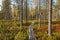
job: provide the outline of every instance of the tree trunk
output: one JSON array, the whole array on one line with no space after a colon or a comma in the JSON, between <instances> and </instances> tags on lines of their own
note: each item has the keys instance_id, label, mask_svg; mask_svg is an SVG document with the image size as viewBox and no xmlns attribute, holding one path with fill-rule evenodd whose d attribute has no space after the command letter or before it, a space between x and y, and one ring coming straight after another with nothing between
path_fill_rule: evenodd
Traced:
<instances>
[{"instance_id":1,"label":"tree trunk","mask_svg":"<svg viewBox=\"0 0 60 40\"><path fill-rule=\"evenodd\" d=\"M3 10L4 15L4 19L9 20L11 19L11 6L10 8L11 1L9 0L2 0Z\"/></svg>"},{"instance_id":2,"label":"tree trunk","mask_svg":"<svg viewBox=\"0 0 60 40\"><path fill-rule=\"evenodd\" d=\"M20 26L24 25L23 24L23 0L19 0L18 5L19 3L18 8L19 12L20 22Z\"/></svg>"},{"instance_id":3,"label":"tree trunk","mask_svg":"<svg viewBox=\"0 0 60 40\"><path fill-rule=\"evenodd\" d=\"M48 23L49 21L48 26L48 35L51 36L52 32L52 0L49 0L49 14Z\"/></svg>"},{"instance_id":4,"label":"tree trunk","mask_svg":"<svg viewBox=\"0 0 60 40\"><path fill-rule=\"evenodd\" d=\"M27 23L27 16L28 18L27 11L27 0L26 1L26 25Z\"/></svg>"}]
</instances>

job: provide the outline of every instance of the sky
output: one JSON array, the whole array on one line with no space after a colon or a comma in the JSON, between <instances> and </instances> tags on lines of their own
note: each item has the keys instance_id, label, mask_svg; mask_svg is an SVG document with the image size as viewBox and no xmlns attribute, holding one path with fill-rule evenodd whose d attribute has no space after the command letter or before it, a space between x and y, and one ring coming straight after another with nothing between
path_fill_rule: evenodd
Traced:
<instances>
[{"instance_id":1,"label":"sky","mask_svg":"<svg viewBox=\"0 0 60 40\"><path fill-rule=\"evenodd\" d=\"M0 6L2 4L2 0L0 0ZM32 0L29 0L29 2L30 4ZM56 0L53 1L56 2Z\"/></svg>"},{"instance_id":2,"label":"sky","mask_svg":"<svg viewBox=\"0 0 60 40\"><path fill-rule=\"evenodd\" d=\"M35 6L33 2L32 4L32 0L28 0L29 2L28 1L29 6L34 8ZM0 5L2 5L2 0L0 0ZM53 1L56 2L56 0ZM1 11L1 6L0 9Z\"/></svg>"},{"instance_id":3,"label":"sky","mask_svg":"<svg viewBox=\"0 0 60 40\"><path fill-rule=\"evenodd\" d=\"M2 0L0 0L0 6L2 4Z\"/></svg>"},{"instance_id":4,"label":"sky","mask_svg":"<svg viewBox=\"0 0 60 40\"><path fill-rule=\"evenodd\" d=\"M0 0L0 5L2 5L2 0ZM0 9L1 11L1 6Z\"/></svg>"}]
</instances>

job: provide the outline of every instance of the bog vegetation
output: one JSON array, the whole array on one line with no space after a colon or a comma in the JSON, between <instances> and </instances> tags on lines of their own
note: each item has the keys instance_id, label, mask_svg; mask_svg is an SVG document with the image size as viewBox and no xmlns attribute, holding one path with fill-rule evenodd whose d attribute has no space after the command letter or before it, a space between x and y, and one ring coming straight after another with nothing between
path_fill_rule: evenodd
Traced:
<instances>
[{"instance_id":1,"label":"bog vegetation","mask_svg":"<svg viewBox=\"0 0 60 40\"><path fill-rule=\"evenodd\" d=\"M39 0L1 0L0 11L0 40L29 40L29 27L32 23L33 22L35 23L31 26L33 27L34 35L32 36L35 36L37 40L60 40L60 0L52 0L52 5L49 4L49 1L50 0L41 0L43 1ZM52 13L51 17L52 15L52 20L51 18L52 22L52 26L51 31L52 29L52 34L50 37L48 34L48 25L49 21L48 23L49 18L48 20L49 14L49 12L53 12ZM49 11L49 5L53 8Z\"/></svg>"}]
</instances>

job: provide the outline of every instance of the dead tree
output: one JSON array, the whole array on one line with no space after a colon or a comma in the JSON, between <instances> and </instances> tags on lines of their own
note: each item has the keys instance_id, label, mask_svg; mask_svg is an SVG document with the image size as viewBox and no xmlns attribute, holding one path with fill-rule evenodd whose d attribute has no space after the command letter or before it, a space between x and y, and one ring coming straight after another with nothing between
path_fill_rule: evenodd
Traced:
<instances>
[{"instance_id":1,"label":"dead tree","mask_svg":"<svg viewBox=\"0 0 60 40\"><path fill-rule=\"evenodd\" d=\"M33 28L34 22L32 22L32 23L29 27L29 40L36 40L36 38L34 34Z\"/></svg>"}]
</instances>

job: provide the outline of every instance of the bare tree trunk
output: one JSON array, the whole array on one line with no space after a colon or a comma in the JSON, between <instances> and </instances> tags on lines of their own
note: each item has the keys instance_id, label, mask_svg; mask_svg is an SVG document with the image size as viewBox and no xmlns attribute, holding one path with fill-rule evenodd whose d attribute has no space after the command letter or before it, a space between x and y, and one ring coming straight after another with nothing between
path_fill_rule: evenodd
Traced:
<instances>
[{"instance_id":1,"label":"bare tree trunk","mask_svg":"<svg viewBox=\"0 0 60 40\"><path fill-rule=\"evenodd\" d=\"M27 23L27 16L28 18L27 11L27 0L26 1L26 25Z\"/></svg>"},{"instance_id":2,"label":"bare tree trunk","mask_svg":"<svg viewBox=\"0 0 60 40\"><path fill-rule=\"evenodd\" d=\"M29 27L29 40L36 40L36 38L34 34L33 28L34 22L32 22L32 23Z\"/></svg>"},{"instance_id":3,"label":"bare tree trunk","mask_svg":"<svg viewBox=\"0 0 60 40\"><path fill-rule=\"evenodd\" d=\"M35 16L36 18L35 19L37 20L37 7L35 7Z\"/></svg>"},{"instance_id":4,"label":"bare tree trunk","mask_svg":"<svg viewBox=\"0 0 60 40\"><path fill-rule=\"evenodd\" d=\"M19 3L18 7L19 5L19 10L18 8L19 12L20 22L20 26L24 25L23 24L23 0L19 0L18 5Z\"/></svg>"},{"instance_id":5,"label":"bare tree trunk","mask_svg":"<svg viewBox=\"0 0 60 40\"><path fill-rule=\"evenodd\" d=\"M38 10L39 16L39 25L38 30L41 26L41 18L40 7L40 1L42 0L38 0L39 2L38 1L39 5L39 9L38 7L39 12Z\"/></svg>"},{"instance_id":6,"label":"bare tree trunk","mask_svg":"<svg viewBox=\"0 0 60 40\"><path fill-rule=\"evenodd\" d=\"M27 10L28 12L27 7L27 0L24 0L24 18L26 25L27 23L27 19L28 17Z\"/></svg>"},{"instance_id":7,"label":"bare tree trunk","mask_svg":"<svg viewBox=\"0 0 60 40\"><path fill-rule=\"evenodd\" d=\"M35 16L37 22L38 20L38 13L39 9L38 11L38 0L37 1L37 2L34 3L36 3L35 10Z\"/></svg>"},{"instance_id":8,"label":"bare tree trunk","mask_svg":"<svg viewBox=\"0 0 60 40\"><path fill-rule=\"evenodd\" d=\"M11 19L11 6L10 8L11 1L9 0L2 0L3 10L4 15L4 19L9 20Z\"/></svg>"},{"instance_id":9,"label":"bare tree trunk","mask_svg":"<svg viewBox=\"0 0 60 40\"><path fill-rule=\"evenodd\" d=\"M48 35L51 36L52 32L52 0L49 0L49 16L48 20L49 18L48 22L49 20L48 27Z\"/></svg>"}]
</instances>

